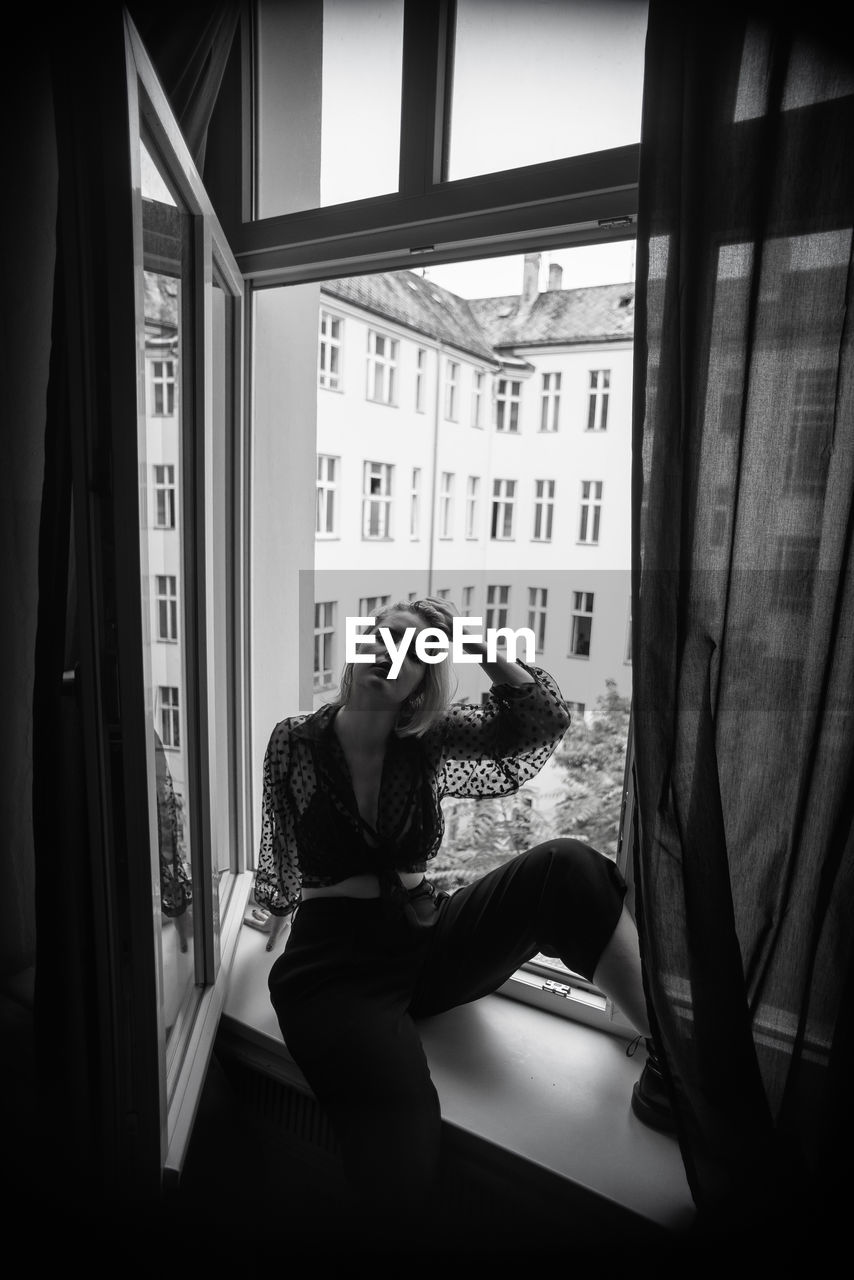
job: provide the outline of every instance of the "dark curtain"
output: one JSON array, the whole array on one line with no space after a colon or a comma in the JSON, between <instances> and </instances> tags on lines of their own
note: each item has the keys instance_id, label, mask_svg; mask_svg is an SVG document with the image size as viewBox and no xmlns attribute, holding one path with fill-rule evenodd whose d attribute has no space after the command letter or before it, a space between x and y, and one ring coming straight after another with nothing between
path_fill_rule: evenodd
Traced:
<instances>
[{"instance_id":1,"label":"dark curtain","mask_svg":"<svg viewBox=\"0 0 854 1280\"><path fill-rule=\"evenodd\" d=\"M39 531L38 604L33 695L33 814L37 945L34 1028L43 1151L50 1152L42 1170L46 1188L58 1195L83 1194L107 1174L99 1126L103 1082L98 1078L97 992L110 976L99 972L94 938L100 927L93 891L85 800L86 793L81 702L88 695L69 679L77 663L77 596L72 553L72 483L69 388L76 371L69 369L67 346L68 325L79 321L66 315L66 278L63 269L63 216L85 179L74 170L75 147L67 126L70 99L82 100L88 89L83 72L101 44L109 18L119 21L122 9L115 4L84 14L77 10L56 14L49 29L59 174L58 248L55 278L45 436L44 474ZM171 6L141 3L130 8L198 164L203 165L207 130L242 8L238 0L209 5ZM97 191L85 193L90 207L99 208ZM95 470L106 471L110 460L98 457ZM96 241L94 226L82 231ZM118 48L114 38L104 48Z\"/></svg>"},{"instance_id":2,"label":"dark curtain","mask_svg":"<svg viewBox=\"0 0 854 1280\"><path fill-rule=\"evenodd\" d=\"M707 9L670 0L650 0L641 152L633 467L633 659L639 837L635 850L637 908L648 1002L672 1091L680 1143L701 1229L711 1239L743 1237L785 1255L789 1243L811 1237L817 1250L845 1204L852 1137L852 935L854 931L854 575L851 565L854 385L851 304L854 209L854 64L847 27L819 2L796 16L784 6L718 4Z\"/></svg>"}]
</instances>

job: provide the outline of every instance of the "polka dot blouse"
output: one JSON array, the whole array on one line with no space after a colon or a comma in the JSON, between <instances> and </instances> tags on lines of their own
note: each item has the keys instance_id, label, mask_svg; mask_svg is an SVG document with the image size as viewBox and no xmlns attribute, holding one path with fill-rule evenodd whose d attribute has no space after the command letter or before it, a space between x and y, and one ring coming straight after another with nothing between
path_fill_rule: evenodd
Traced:
<instances>
[{"instance_id":1,"label":"polka dot blouse","mask_svg":"<svg viewBox=\"0 0 854 1280\"><path fill-rule=\"evenodd\" d=\"M329 704L310 714L287 718L275 726L266 751L263 774L262 831L255 891L256 901L276 915L287 915L298 905L302 886L327 886L359 873L372 872L386 878L390 871L423 872L440 847L444 831L442 797L484 798L509 795L540 771L571 723L568 708L553 677L540 668L520 663L535 679L522 685L494 684L483 706L453 705L422 737L392 737L387 747L380 786L376 829L360 815L344 753L332 728L337 708Z\"/></svg>"}]
</instances>

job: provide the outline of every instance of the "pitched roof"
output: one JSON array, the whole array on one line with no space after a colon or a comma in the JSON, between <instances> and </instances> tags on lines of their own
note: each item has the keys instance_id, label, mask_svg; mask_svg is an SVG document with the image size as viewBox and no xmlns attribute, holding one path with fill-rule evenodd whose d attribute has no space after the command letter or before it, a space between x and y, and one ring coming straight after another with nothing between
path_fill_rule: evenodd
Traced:
<instances>
[{"instance_id":1,"label":"pitched roof","mask_svg":"<svg viewBox=\"0 0 854 1280\"><path fill-rule=\"evenodd\" d=\"M469 302L437 284L409 270L323 281L321 288L323 293L352 303L378 316L393 320L416 331L492 364L496 363L492 349L471 309Z\"/></svg>"},{"instance_id":2,"label":"pitched roof","mask_svg":"<svg viewBox=\"0 0 854 1280\"><path fill-rule=\"evenodd\" d=\"M519 295L469 300L469 307L489 343L496 349L581 342L629 339L633 336L635 287L627 283L562 290L549 290L538 294L529 307Z\"/></svg>"}]
</instances>

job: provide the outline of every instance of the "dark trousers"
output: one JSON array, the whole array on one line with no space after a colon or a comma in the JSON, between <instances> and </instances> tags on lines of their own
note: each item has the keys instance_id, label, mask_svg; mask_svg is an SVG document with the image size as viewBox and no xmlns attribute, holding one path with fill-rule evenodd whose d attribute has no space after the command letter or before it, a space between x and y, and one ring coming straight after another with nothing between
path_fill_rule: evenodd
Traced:
<instances>
[{"instance_id":1,"label":"dark trousers","mask_svg":"<svg viewBox=\"0 0 854 1280\"><path fill-rule=\"evenodd\" d=\"M613 863L590 847L571 839L556 839L529 850L442 901L433 927L418 929L388 910L384 899L311 898L299 907L284 952L273 965L268 983L285 1043L332 1122L355 1197L369 1206L412 1211L429 1196L437 1173L441 1126L439 1104L415 1021L471 1001L496 990L521 965L539 952L559 957L571 970L590 978L620 916L626 885Z\"/></svg>"}]
</instances>

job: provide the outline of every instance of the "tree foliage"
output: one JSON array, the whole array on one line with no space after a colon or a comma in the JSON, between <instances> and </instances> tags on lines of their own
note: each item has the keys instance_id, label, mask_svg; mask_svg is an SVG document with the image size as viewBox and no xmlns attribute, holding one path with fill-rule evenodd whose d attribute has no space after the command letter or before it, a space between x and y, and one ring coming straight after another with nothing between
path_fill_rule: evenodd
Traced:
<instances>
[{"instance_id":1,"label":"tree foliage","mask_svg":"<svg viewBox=\"0 0 854 1280\"><path fill-rule=\"evenodd\" d=\"M615 681L607 679L605 693L599 697L589 717L575 720L538 778L511 796L480 800L448 798L442 803L446 822L446 837L429 874L440 887L451 890L473 881L521 851L557 836L569 836L585 841L611 857L616 856L620 822L631 699L619 695Z\"/></svg>"}]
</instances>

